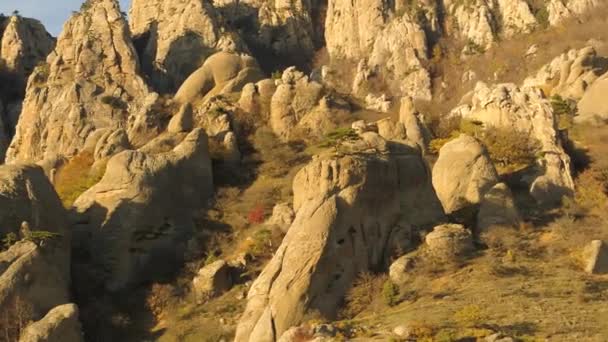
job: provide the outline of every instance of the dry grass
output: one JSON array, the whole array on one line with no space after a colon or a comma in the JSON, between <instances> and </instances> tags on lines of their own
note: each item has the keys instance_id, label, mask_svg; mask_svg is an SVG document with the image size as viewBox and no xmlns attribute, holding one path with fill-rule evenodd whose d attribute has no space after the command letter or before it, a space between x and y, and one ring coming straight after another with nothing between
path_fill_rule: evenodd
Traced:
<instances>
[{"instance_id":1,"label":"dry grass","mask_svg":"<svg viewBox=\"0 0 608 342\"><path fill-rule=\"evenodd\" d=\"M105 165L95 170L91 170L94 160L92 153L83 151L68 161L69 162L59 169L56 175L54 185L57 192L65 207L70 208L74 202L81 194L101 180L105 171Z\"/></svg>"}]
</instances>

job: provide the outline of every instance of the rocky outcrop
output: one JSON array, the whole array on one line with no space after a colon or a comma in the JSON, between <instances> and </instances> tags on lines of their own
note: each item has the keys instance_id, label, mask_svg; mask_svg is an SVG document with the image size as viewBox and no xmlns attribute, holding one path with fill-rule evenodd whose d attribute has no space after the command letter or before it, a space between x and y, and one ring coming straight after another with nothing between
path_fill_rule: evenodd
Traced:
<instances>
[{"instance_id":1,"label":"rocky outcrop","mask_svg":"<svg viewBox=\"0 0 608 342\"><path fill-rule=\"evenodd\" d=\"M561 24L565 20L571 17L578 16L587 12L600 4L601 0L573 0L569 1L557 0L548 0L546 6L548 14L548 21L553 26Z\"/></svg>"},{"instance_id":2,"label":"rocky outcrop","mask_svg":"<svg viewBox=\"0 0 608 342\"><path fill-rule=\"evenodd\" d=\"M250 56L224 52L218 52L208 58L202 66L188 77L178 90L175 96L175 100L182 104L195 102L216 95L239 91L248 83L255 82L264 78L263 74L259 68L256 61Z\"/></svg>"},{"instance_id":3,"label":"rocky outcrop","mask_svg":"<svg viewBox=\"0 0 608 342\"><path fill-rule=\"evenodd\" d=\"M126 128L130 114L140 111L144 105L154 105L146 102L150 94L144 81L139 75L139 66L126 21L123 17L116 0L101 0L86 2L82 11L73 15L65 24L54 51L47 57L47 63L36 68L29 80L22 111L16 133L7 154L7 162L20 161L37 161L58 156L72 156L82 149L96 130Z\"/></svg>"},{"instance_id":4,"label":"rocky outcrop","mask_svg":"<svg viewBox=\"0 0 608 342\"><path fill-rule=\"evenodd\" d=\"M275 341L289 328L300 323L308 310L314 310L327 317L333 317L345 293L358 273L374 267L387 266L388 257L392 248L407 248L408 237L415 228L431 224L443 216L430 182L429 171L419 153L406 146L391 143L393 152L378 153L361 151L356 154L317 156L296 175L293 183L295 220L274 256L253 284L248 294L247 306L238 326L235 341ZM366 131L367 135L375 135L375 139L368 138L367 142L383 140L375 133Z\"/></svg>"},{"instance_id":5,"label":"rocky outcrop","mask_svg":"<svg viewBox=\"0 0 608 342\"><path fill-rule=\"evenodd\" d=\"M607 72L594 82L585 93L578 104L578 108L579 116L574 119L578 122L597 124L604 124L608 122L608 102L605 98L608 93L608 72Z\"/></svg>"},{"instance_id":6,"label":"rocky outcrop","mask_svg":"<svg viewBox=\"0 0 608 342\"><path fill-rule=\"evenodd\" d=\"M462 134L460 137L447 143L440 149L438 158L433 168L432 179L433 185L446 213L454 213L478 204L482 201L483 197L498 181L498 174L484 146L475 138Z\"/></svg>"},{"instance_id":7,"label":"rocky outcrop","mask_svg":"<svg viewBox=\"0 0 608 342\"><path fill-rule=\"evenodd\" d=\"M411 272L414 268L415 264L415 258L410 255L403 255L396 260L392 263L389 269L389 276L391 281L395 284L400 285L404 284L413 277L413 273Z\"/></svg>"},{"instance_id":8,"label":"rocky outcrop","mask_svg":"<svg viewBox=\"0 0 608 342\"><path fill-rule=\"evenodd\" d=\"M284 67L291 65L306 66L309 62L317 48L321 47L323 40L323 25L321 21L323 17L324 6L322 2L297 0L293 1L276 1L272 2L257 0L244 0L236 3L229 0L214 0L213 4L220 11L230 24L244 39L252 52L260 61L266 71L276 70L277 66Z\"/></svg>"},{"instance_id":9,"label":"rocky outcrop","mask_svg":"<svg viewBox=\"0 0 608 342\"><path fill-rule=\"evenodd\" d=\"M65 304L56 307L48 312L44 318L27 326L21 334L18 342L80 342L84 341L81 325L79 321L79 316L78 307L74 304Z\"/></svg>"},{"instance_id":10,"label":"rocky outcrop","mask_svg":"<svg viewBox=\"0 0 608 342\"><path fill-rule=\"evenodd\" d=\"M323 85L311 80L302 73L292 67L285 70L280 81L277 81L278 85L270 103L270 125L275 134L284 141L290 140L294 135L296 129L302 121L306 121L306 117L313 114L323 96ZM321 121L330 121L330 117L329 113L316 113L321 115ZM315 127L317 133L325 128L323 125Z\"/></svg>"},{"instance_id":11,"label":"rocky outcrop","mask_svg":"<svg viewBox=\"0 0 608 342\"><path fill-rule=\"evenodd\" d=\"M545 98L539 89L527 87L518 87L513 84L500 84L492 86L479 82L470 96L470 104L466 104L455 109L451 115L458 115L466 119L482 123L486 127L499 127L523 132L536 139L540 143L541 155L530 185L530 192L539 202L551 202L560 201L563 196L572 194L574 184L571 172L570 158L564 150L556 127L556 119L549 101Z\"/></svg>"},{"instance_id":12,"label":"rocky outcrop","mask_svg":"<svg viewBox=\"0 0 608 342\"><path fill-rule=\"evenodd\" d=\"M55 306L67 303L69 299L70 273L70 237L64 209L57 195L40 167L29 165L2 165L0 169L0 236L7 237L13 234L13 242L18 241L7 250L0 253L0 312L4 323L16 324L39 319Z\"/></svg>"},{"instance_id":13,"label":"rocky outcrop","mask_svg":"<svg viewBox=\"0 0 608 342\"><path fill-rule=\"evenodd\" d=\"M549 63L541 68L536 75L528 78L523 82L524 86L535 87L541 88L546 96L554 96L558 95L567 99L579 100L584 96L587 89L604 73L608 70L608 59L598 56L595 49L589 46L579 50L573 49L555 58Z\"/></svg>"},{"instance_id":14,"label":"rocky outcrop","mask_svg":"<svg viewBox=\"0 0 608 342\"><path fill-rule=\"evenodd\" d=\"M43 62L54 47L55 41L38 20L23 17L16 15L7 18L5 23L0 22L0 64L4 68L3 72L9 74L11 81L16 82L10 85L18 92L23 92L26 80L38 63Z\"/></svg>"},{"instance_id":15,"label":"rocky outcrop","mask_svg":"<svg viewBox=\"0 0 608 342\"><path fill-rule=\"evenodd\" d=\"M295 214L289 203L279 203L273 207L272 215L266 222L267 225L278 227L282 231L286 233L294 220Z\"/></svg>"},{"instance_id":16,"label":"rocky outcrop","mask_svg":"<svg viewBox=\"0 0 608 342\"><path fill-rule=\"evenodd\" d=\"M193 213L205 205L213 190L211 164L209 159L206 134L200 129L195 129L180 142L179 135L172 138L161 136L140 151L124 151L111 158L101 181L88 190L75 201L74 206L77 213L74 227L76 248L87 251L92 259L77 261L87 267L94 267L103 270L100 281L113 290L147 279L165 271L160 265L172 266L170 261L179 260L194 228ZM172 142L179 142L174 148L170 148Z\"/></svg>"},{"instance_id":17,"label":"rocky outcrop","mask_svg":"<svg viewBox=\"0 0 608 342\"><path fill-rule=\"evenodd\" d=\"M198 0L179 1L155 0L133 0L129 14L129 25L139 48L144 72L149 75L152 82L157 90L164 93L176 91L187 78L202 65L205 60L214 53L219 51L236 52L245 52L246 48L237 35L227 30L220 15L210 2Z\"/></svg>"}]
</instances>

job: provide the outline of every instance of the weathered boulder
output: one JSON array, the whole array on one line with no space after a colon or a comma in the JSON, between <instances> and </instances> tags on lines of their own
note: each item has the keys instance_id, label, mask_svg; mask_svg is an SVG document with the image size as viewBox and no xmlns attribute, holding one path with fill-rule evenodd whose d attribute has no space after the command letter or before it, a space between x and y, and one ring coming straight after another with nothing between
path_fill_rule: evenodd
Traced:
<instances>
[{"instance_id":1,"label":"weathered boulder","mask_svg":"<svg viewBox=\"0 0 608 342\"><path fill-rule=\"evenodd\" d=\"M425 242L431 255L435 257L447 260L453 260L459 257L465 256L474 250L472 233L462 225L456 224L445 224L435 227L425 238Z\"/></svg>"},{"instance_id":2,"label":"weathered boulder","mask_svg":"<svg viewBox=\"0 0 608 342\"><path fill-rule=\"evenodd\" d=\"M201 129L195 129L182 140L164 139L165 144L178 143L166 153L157 147L138 151L124 151L109 159L103 179L80 196L74 203L76 213L74 231L76 248L90 252L90 260L77 260L86 267L98 267L104 270L97 281L103 282L107 288L114 290L148 279L165 271L160 265L171 269L173 260L180 260L194 227L193 215L195 211L203 207L213 191L211 164L208 153L207 136Z\"/></svg>"},{"instance_id":3,"label":"weathered boulder","mask_svg":"<svg viewBox=\"0 0 608 342\"><path fill-rule=\"evenodd\" d=\"M51 310L40 320L31 324L24 329L19 339L19 342L80 342L84 341L81 325L79 319L78 307L74 304L65 304L56 307Z\"/></svg>"},{"instance_id":4,"label":"weathered boulder","mask_svg":"<svg viewBox=\"0 0 608 342\"><path fill-rule=\"evenodd\" d=\"M94 151L94 157L96 161L101 160L105 158L110 157L118 153L131 148L127 133L124 129L112 130L107 129L105 132L100 130L104 134L97 141Z\"/></svg>"},{"instance_id":5,"label":"weathered boulder","mask_svg":"<svg viewBox=\"0 0 608 342\"><path fill-rule=\"evenodd\" d=\"M229 290L233 286L233 281L231 273L231 267L223 260L219 260L201 268L192 282L193 290L197 297L202 300L206 300L212 297L219 295L225 291Z\"/></svg>"},{"instance_id":6,"label":"weathered boulder","mask_svg":"<svg viewBox=\"0 0 608 342\"><path fill-rule=\"evenodd\" d=\"M557 57L540 69L535 76L528 77L524 82L524 86L538 87L544 90L546 96L553 96L558 95L564 98L578 100L582 98L586 91L595 81L599 76L608 70L608 59L598 56L595 49L590 46L577 50L573 49Z\"/></svg>"},{"instance_id":7,"label":"weathered boulder","mask_svg":"<svg viewBox=\"0 0 608 342\"><path fill-rule=\"evenodd\" d=\"M498 183L485 193L479 207L479 211L477 215L477 227L479 234L489 230L492 226L514 227L518 227L521 221L519 213L516 207L510 190L506 184L502 183Z\"/></svg>"},{"instance_id":8,"label":"weathered boulder","mask_svg":"<svg viewBox=\"0 0 608 342\"><path fill-rule=\"evenodd\" d=\"M549 23L554 26L561 24L565 20L572 17L579 16L598 6L602 2L598 0L575 0L569 1L553 0L549 0L546 5L548 14Z\"/></svg>"},{"instance_id":9,"label":"weathered boulder","mask_svg":"<svg viewBox=\"0 0 608 342\"><path fill-rule=\"evenodd\" d=\"M257 63L252 57L245 55L241 55L234 53L222 52L218 52L207 58L203 65L187 77L187 78L179 88L175 96L175 100L182 104L195 102L215 95L239 91L248 83L255 82L264 78L264 76Z\"/></svg>"},{"instance_id":10,"label":"weathered boulder","mask_svg":"<svg viewBox=\"0 0 608 342\"><path fill-rule=\"evenodd\" d=\"M405 129L407 139L420 146L421 150L425 152L430 141L431 135L428 129L423 122L413 103L413 99L410 97L403 97L401 100L401 104L399 114L399 121Z\"/></svg>"},{"instance_id":11,"label":"weathered boulder","mask_svg":"<svg viewBox=\"0 0 608 342\"><path fill-rule=\"evenodd\" d=\"M277 226L282 231L286 233L294 220L295 214L289 203L279 203L273 207L272 216L267 220L266 224L273 226Z\"/></svg>"},{"instance_id":12,"label":"weathered boulder","mask_svg":"<svg viewBox=\"0 0 608 342\"><path fill-rule=\"evenodd\" d=\"M480 203L485 195L498 181L498 174L484 146L475 138L462 134L460 137L447 143L440 149L439 156L433 168L432 179L434 187L446 213L453 213Z\"/></svg>"},{"instance_id":13,"label":"weathered boulder","mask_svg":"<svg viewBox=\"0 0 608 342\"><path fill-rule=\"evenodd\" d=\"M470 97L470 102L453 110L451 115L457 115L469 120L479 122L484 126L489 128L494 127L516 130L527 134L537 140L540 144L540 155L530 186L530 191L536 200L543 203L558 202L563 196L572 194L574 187L574 183L571 172L570 158L564 150L557 128L557 120L550 103L538 88L518 87L514 84L501 84L489 86L482 82L478 82Z\"/></svg>"},{"instance_id":14,"label":"weathered boulder","mask_svg":"<svg viewBox=\"0 0 608 342\"><path fill-rule=\"evenodd\" d=\"M134 0L129 11L129 24L139 50L144 72L149 75L154 86L159 92L175 92L187 78L202 65L205 60L214 53L219 51L234 52L245 52L246 48L238 35L226 29L216 8L209 2L197 0L180 1L152 0Z\"/></svg>"},{"instance_id":15,"label":"weathered boulder","mask_svg":"<svg viewBox=\"0 0 608 342\"><path fill-rule=\"evenodd\" d=\"M414 267L415 263L415 258L410 255L403 255L396 260L390 265L389 270L389 275L390 279L393 283L398 285L406 283L412 276L411 272Z\"/></svg>"},{"instance_id":16,"label":"weathered boulder","mask_svg":"<svg viewBox=\"0 0 608 342\"><path fill-rule=\"evenodd\" d=\"M275 341L292 326L299 324L308 310L315 310L326 317L334 317L341 299L359 273L381 265L386 266L389 251L396 247L393 243L404 243L403 232L408 236L413 228L431 224L442 217L441 209L430 183L429 171L419 153L404 149L395 154L361 153L339 157L330 155L316 157L296 175L293 183L295 219L277 252L253 284L248 294L247 307L238 325L235 341L254 341L258 342Z\"/></svg>"},{"instance_id":17,"label":"weathered boulder","mask_svg":"<svg viewBox=\"0 0 608 342\"><path fill-rule=\"evenodd\" d=\"M130 114L141 109L149 93L147 86L139 74L139 66L135 50L132 45L126 19L122 16L118 3L114 0L89 1L82 11L73 15L66 23L58 39L56 47L47 59L47 63L36 67L29 80L21 114L14 138L7 153L7 162L22 161L37 161L59 155L71 156L82 150L89 135L99 129L115 129L125 127Z\"/></svg>"},{"instance_id":18,"label":"weathered boulder","mask_svg":"<svg viewBox=\"0 0 608 342\"><path fill-rule=\"evenodd\" d=\"M585 247L583 253L585 265L585 271L590 274L608 274L608 247L604 241L598 240L593 240L589 245Z\"/></svg>"},{"instance_id":19,"label":"weathered boulder","mask_svg":"<svg viewBox=\"0 0 608 342\"><path fill-rule=\"evenodd\" d=\"M578 105L579 116L574 119L578 122L597 124L603 124L608 122L608 101L606 101L605 97L608 92L608 72L607 72L594 82L594 84L589 87L579 102Z\"/></svg>"},{"instance_id":20,"label":"weathered boulder","mask_svg":"<svg viewBox=\"0 0 608 342\"><path fill-rule=\"evenodd\" d=\"M193 129L194 122L192 104L186 103L180 107L179 111L172 117L167 127L167 131L173 133L188 132Z\"/></svg>"}]
</instances>

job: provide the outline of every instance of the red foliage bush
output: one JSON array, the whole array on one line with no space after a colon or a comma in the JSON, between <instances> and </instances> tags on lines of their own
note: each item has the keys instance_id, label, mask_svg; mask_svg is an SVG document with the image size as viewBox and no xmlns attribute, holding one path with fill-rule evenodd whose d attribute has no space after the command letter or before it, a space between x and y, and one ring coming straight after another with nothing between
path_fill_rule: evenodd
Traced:
<instances>
[{"instance_id":1,"label":"red foliage bush","mask_svg":"<svg viewBox=\"0 0 608 342\"><path fill-rule=\"evenodd\" d=\"M263 206L262 205L258 205L252 209L249 213L248 216L248 220L250 224L259 224L263 222L264 222L265 216L265 211Z\"/></svg>"}]
</instances>

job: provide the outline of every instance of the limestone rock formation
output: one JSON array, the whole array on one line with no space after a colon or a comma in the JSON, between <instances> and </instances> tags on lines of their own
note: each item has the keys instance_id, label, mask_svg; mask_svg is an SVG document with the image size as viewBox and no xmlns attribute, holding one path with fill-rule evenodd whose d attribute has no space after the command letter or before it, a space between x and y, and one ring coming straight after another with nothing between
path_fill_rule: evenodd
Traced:
<instances>
[{"instance_id":1,"label":"limestone rock formation","mask_svg":"<svg viewBox=\"0 0 608 342\"><path fill-rule=\"evenodd\" d=\"M558 95L564 98L569 99L580 100L584 95L586 90L594 83L597 78L608 70L608 59L598 56L595 49L590 46L577 50L573 49L555 58L549 63L541 68L535 76L527 78L524 82L524 86L534 87L538 87L544 90L546 96L551 96Z\"/></svg>"},{"instance_id":2,"label":"limestone rock formation","mask_svg":"<svg viewBox=\"0 0 608 342\"><path fill-rule=\"evenodd\" d=\"M406 283L412 276L411 272L414 267L415 263L415 259L410 255L403 255L396 260L390 265L389 272L389 276L391 281L395 284L400 285Z\"/></svg>"},{"instance_id":3,"label":"limestone rock formation","mask_svg":"<svg viewBox=\"0 0 608 342\"><path fill-rule=\"evenodd\" d=\"M579 116L575 120L579 122L585 122L595 124L603 124L608 122L608 101L606 101L606 94L608 94L608 72L607 72L594 82L585 93L579 102L578 105Z\"/></svg>"},{"instance_id":4,"label":"limestone rock formation","mask_svg":"<svg viewBox=\"0 0 608 342\"><path fill-rule=\"evenodd\" d=\"M37 161L58 156L72 156L82 149L88 137L99 129L108 129L126 128L129 115L141 109L149 93L147 86L139 74L139 66L126 20L121 14L118 4L115 0L86 1L82 11L73 15L65 24L54 51L47 57L47 63L37 67L29 80L20 120L16 130L16 134L7 153L7 162L20 161Z\"/></svg>"},{"instance_id":5,"label":"limestone rock formation","mask_svg":"<svg viewBox=\"0 0 608 342\"><path fill-rule=\"evenodd\" d=\"M453 260L456 258L464 256L474 250L472 233L460 224L444 224L434 228L433 231L426 236L425 241L431 255L438 258L448 260Z\"/></svg>"},{"instance_id":6,"label":"limestone rock formation","mask_svg":"<svg viewBox=\"0 0 608 342\"><path fill-rule=\"evenodd\" d=\"M131 5L129 16L129 24L140 51L143 69L150 77L152 82L157 90L164 93L176 91L187 78L202 65L205 60L214 53L219 51L236 52L245 52L246 48L237 35L227 30L217 9L209 2L198 0L179 1L159 0L134 0Z\"/></svg>"},{"instance_id":7,"label":"limestone rock formation","mask_svg":"<svg viewBox=\"0 0 608 342\"><path fill-rule=\"evenodd\" d=\"M199 299L205 300L214 296L219 295L223 292L230 289L233 283L230 266L223 260L219 260L201 268L192 282L193 290Z\"/></svg>"},{"instance_id":8,"label":"limestone rock formation","mask_svg":"<svg viewBox=\"0 0 608 342\"><path fill-rule=\"evenodd\" d=\"M591 10L600 4L601 0L574 0L570 1L554 0L548 0L546 5L548 14L548 21L552 26L558 25L568 18L581 15Z\"/></svg>"},{"instance_id":9,"label":"limestone rock formation","mask_svg":"<svg viewBox=\"0 0 608 342\"><path fill-rule=\"evenodd\" d=\"M292 65L305 66L312 57L315 50L323 43L323 16L324 6L322 2L315 2L299 0L293 1L279 1L271 2L260 0L244 0L236 3L229 0L214 0L213 4L223 15L235 30L239 31L240 36L244 39L251 51L260 61L267 72L273 70L278 66L285 67Z\"/></svg>"},{"instance_id":10,"label":"limestone rock formation","mask_svg":"<svg viewBox=\"0 0 608 342\"><path fill-rule=\"evenodd\" d=\"M18 92L22 92L27 78L35 68L37 64L45 60L47 55L51 52L55 44L54 40L44 27L38 20L22 17L18 15L14 15L7 18L4 24L0 18L0 64L4 68L3 72L9 74L11 81L16 82L10 85Z\"/></svg>"},{"instance_id":11,"label":"limestone rock formation","mask_svg":"<svg viewBox=\"0 0 608 342\"><path fill-rule=\"evenodd\" d=\"M343 296L358 273L387 263L388 252L395 247L394 243L407 243L407 237L414 228L431 224L443 216L430 182L429 172L419 153L405 147L397 153L360 152L352 155L315 157L311 163L300 170L293 181L295 220L274 256L253 284L248 294L247 306L238 326L235 341L275 341L289 328L300 323L308 310L316 310L324 316L333 317Z\"/></svg>"},{"instance_id":12,"label":"limestone rock formation","mask_svg":"<svg viewBox=\"0 0 608 342\"><path fill-rule=\"evenodd\" d=\"M173 148L166 152L158 152L158 147L140 151L124 151L109 159L106 171L101 181L88 190L75 201L74 206L78 214L74 226L76 247L90 252L91 260L78 260L88 267L99 267L105 271L100 280L110 289L118 289L146 279L164 271L159 265L170 265L172 260L179 260L194 227L193 210L203 207L213 190L211 166L208 153L206 134L200 129L195 129ZM164 139L165 144L171 144L170 140Z\"/></svg>"},{"instance_id":13,"label":"limestone rock formation","mask_svg":"<svg viewBox=\"0 0 608 342\"><path fill-rule=\"evenodd\" d=\"M574 187L571 171L570 158L564 150L557 129L556 118L552 110L550 102L545 98L539 89L527 87L518 87L514 84L501 84L489 86L482 82L478 82L472 94L470 102L453 110L452 115L459 115L466 119L479 122L488 127L500 127L515 130L526 133L538 140L541 146L542 157L539 158L535 177L530 186L530 192L539 202L549 202L560 201L563 196L572 194Z\"/></svg>"},{"instance_id":14,"label":"limestone rock formation","mask_svg":"<svg viewBox=\"0 0 608 342\"><path fill-rule=\"evenodd\" d=\"M294 220L295 214L289 203L280 203L275 205L272 212L272 216L267 220L266 224L278 227L282 231L286 233Z\"/></svg>"},{"instance_id":15,"label":"limestone rock formation","mask_svg":"<svg viewBox=\"0 0 608 342\"><path fill-rule=\"evenodd\" d=\"M593 240L589 245L585 247L583 253L585 260L585 271L590 274L608 274L608 247L604 241L598 240Z\"/></svg>"},{"instance_id":16,"label":"limestone rock formation","mask_svg":"<svg viewBox=\"0 0 608 342\"><path fill-rule=\"evenodd\" d=\"M239 91L248 83L258 81L265 78L257 63L253 58L247 55L241 55L233 53L223 52L218 52L208 58L202 66L190 75L183 83L175 95L175 100L182 104L194 102L215 95Z\"/></svg>"},{"instance_id":17,"label":"limestone rock formation","mask_svg":"<svg viewBox=\"0 0 608 342\"><path fill-rule=\"evenodd\" d=\"M438 158L433 168L432 179L434 187L446 213L453 213L480 203L485 195L498 181L498 174L485 148L478 140L463 134L460 137L447 143L440 149Z\"/></svg>"},{"instance_id":18,"label":"limestone rock formation","mask_svg":"<svg viewBox=\"0 0 608 342\"><path fill-rule=\"evenodd\" d=\"M11 232L18 241L7 250L0 253L0 310L11 323L17 322L19 309L29 316L21 319L40 319L51 309L58 305L67 303L69 299L70 273L70 236L65 211L57 195L40 167L31 165L1 165L0 170L0 236L6 237Z\"/></svg>"},{"instance_id":19,"label":"limestone rock formation","mask_svg":"<svg viewBox=\"0 0 608 342\"><path fill-rule=\"evenodd\" d=\"M56 307L48 312L44 318L27 326L21 334L18 342L80 342L84 341L81 325L79 321L79 316L78 307L74 304L65 304Z\"/></svg>"},{"instance_id":20,"label":"limestone rock formation","mask_svg":"<svg viewBox=\"0 0 608 342\"><path fill-rule=\"evenodd\" d=\"M477 229L479 233L487 231L493 226L514 227L518 227L521 221L519 213L513 199L511 191L505 183L498 183L485 193L481 202L477 218Z\"/></svg>"}]
</instances>

